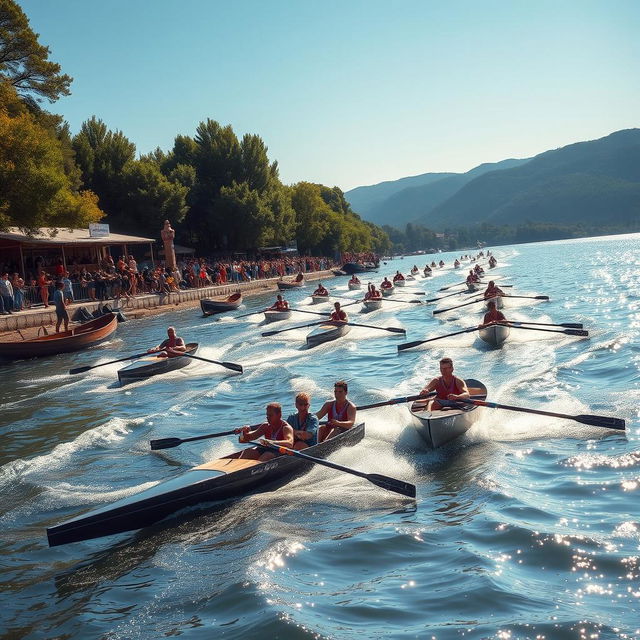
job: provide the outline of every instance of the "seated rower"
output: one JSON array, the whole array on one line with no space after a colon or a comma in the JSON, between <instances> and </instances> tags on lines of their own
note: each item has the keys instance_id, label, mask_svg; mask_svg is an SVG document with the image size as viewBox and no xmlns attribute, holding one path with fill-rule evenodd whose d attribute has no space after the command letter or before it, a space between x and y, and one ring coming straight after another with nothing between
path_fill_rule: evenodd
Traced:
<instances>
[{"instance_id":1,"label":"seated rower","mask_svg":"<svg viewBox=\"0 0 640 640\"><path fill-rule=\"evenodd\" d=\"M310 446L317 444L319 421L316 415L310 412L310 395L304 392L296 394L295 402L297 413L292 414L288 417L286 422L292 427L295 441L293 448L297 450L304 449Z\"/></svg>"},{"instance_id":2,"label":"seated rower","mask_svg":"<svg viewBox=\"0 0 640 640\"><path fill-rule=\"evenodd\" d=\"M280 293L279 295L278 293L276 301L272 306L267 309L268 310L284 311L289 309L289 305L287 301L283 297Z\"/></svg>"},{"instance_id":3,"label":"seated rower","mask_svg":"<svg viewBox=\"0 0 640 640\"><path fill-rule=\"evenodd\" d=\"M184 339L176 335L175 327L170 326L167 329L168 338L164 340L158 345L148 350L147 353L157 353L159 357L176 357L182 355L182 353L186 352L186 345Z\"/></svg>"},{"instance_id":4,"label":"seated rower","mask_svg":"<svg viewBox=\"0 0 640 640\"><path fill-rule=\"evenodd\" d=\"M430 274L432 273L432 269L428 266L430 265L426 265L424 269L424 274Z\"/></svg>"},{"instance_id":5,"label":"seated rower","mask_svg":"<svg viewBox=\"0 0 640 640\"><path fill-rule=\"evenodd\" d=\"M467 277L466 280L467 285L473 284L478 282L479 280L478 276L471 271Z\"/></svg>"},{"instance_id":6,"label":"seated rower","mask_svg":"<svg viewBox=\"0 0 640 640\"><path fill-rule=\"evenodd\" d=\"M489 310L484 316L483 322L477 328L483 328L490 325L498 323L504 323L509 324L503 313L498 309L494 300L490 300L487 304Z\"/></svg>"},{"instance_id":7,"label":"seated rower","mask_svg":"<svg viewBox=\"0 0 640 640\"><path fill-rule=\"evenodd\" d=\"M430 402L426 409L433 411L450 409L451 407L440 404L437 400L448 400L453 401L461 399L469 399L470 395L465 381L453 375L453 363L451 358L445 357L440 360L440 370L441 376L433 379L424 388L420 393L421 396L426 396L435 390L436 394L436 399Z\"/></svg>"},{"instance_id":8,"label":"seated rower","mask_svg":"<svg viewBox=\"0 0 640 640\"><path fill-rule=\"evenodd\" d=\"M301 282L304 280L304 276L302 272L300 271L296 277L295 282Z\"/></svg>"},{"instance_id":9,"label":"seated rower","mask_svg":"<svg viewBox=\"0 0 640 640\"><path fill-rule=\"evenodd\" d=\"M329 291L321 284L323 283L319 283L318 287L316 289L313 293L312 295L317 296L327 296L329 295Z\"/></svg>"},{"instance_id":10,"label":"seated rower","mask_svg":"<svg viewBox=\"0 0 640 640\"><path fill-rule=\"evenodd\" d=\"M247 425L234 430L240 434L239 443L247 443L259 438L262 445L267 444L292 448L294 444L294 435L292 426L282 419L281 404L273 402L268 404L266 408L266 421L253 430ZM277 453L263 446L257 446L241 452L238 458L258 460L262 462L269 460L275 457Z\"/></svg>"},{"instance_id":11,"label":"seated rower","mask_svg":"<svg viewBox=\"0 0 640 640\"><path fill-rule=\"evenodd\" d=\"M340 302L335 301L334 306L334 310L331 314L330 321L343 324L348 322L348 318L347 313L343 310L341 308Z\"/></svg>"},{"instance_id":12,"label":"seated rower","mask_svg":"<svg viewBox=\"0 0 640 640\"><path fill-rule=\"evenodd\" d=\"M460 263L461 264L459 260L457 258L454 262L454 267L460 267Z\"/></svg>"},{"instance_id":13,"label":"seated rower","mask_svg":"<svg viewBox=\"0 0 640 640\"><path fill-rule=\"evenodd\" d=\"M489 282L487 287L484 293L484 298L487 299L495 298L499 296L505 296L506 294L500 288L496 286L493 280Z\"/></svg>"},{"instance_id":14,"label":"seated rower","mask_svg":"<svg viewBox=\"0 0 640 640\"><path fill-rule=\"evenodd\" d=\"M387 277L386 276L380 286L382 290L383 289L391 289L394 287L393 282L389 281Z\"/></svg>"},{"instance_id":15,"label":"seated rower","mask_svg":"<svg viewBox=\"0 0 640 640\"><path fill-rule=\"evenodd\" d=\"M444 267L445 265L444 261L442 260L440 260L439 265L440 268Z\"/></svg>"},{"instance_id":16,"label":"seated rower","mask_svg":"<svg viewBox=\"0 0 640 640\"><path fill-rule=\"evenodd\" d=\"M437 266L435 262L436 261L432 261L431 265L429 265L433 268L436 268Z\"/></svg>"},{"instance_id":17,"label":"seated rower","mask_svg":"<svg viewBox=\"0 0 640 640\"><path fill-rule=\"evenodd\" d=\"M347 398L348 386L346 381L337 381L334 386L334 401L327 401L316 415L320 419L328 415L328 420L326 424L321 425L318 432L318 441L322 442L327 439L331 438L350 428L355 424L356 414L356 406Z\"/></svg>"},{"instance_id":18,"label":"seated rower","mask_svg":"<svg viewBox=\"0 0 640 640\"><path fill-rule=\"evenodd\" d=\"M381 292L376 289L374 284L370 283L369 283L367 292L365 295L364 299L367 300L371 300L380 299L382 296Z\"/></svg>"},{"instance_id":19,"label":"seated rower","mask_svg":"<svg viewBox=\"0 0 640 640\"><path fill-rule=\"evenodd\" d=\"M349 281L350 284L361 284L361 282L354 273Z\"/></svg>"},{"instance_id":20,"label":"seated rower","mask_svg":"<svg viewBox=\"0 0 640 640\"><path fill-rule=\"evenodd\" d=\"M402 281L406 280L405 279L403 275L398 271L397 271L395 275L393 277L393 282Z\"/></svg>"}]
</instances>

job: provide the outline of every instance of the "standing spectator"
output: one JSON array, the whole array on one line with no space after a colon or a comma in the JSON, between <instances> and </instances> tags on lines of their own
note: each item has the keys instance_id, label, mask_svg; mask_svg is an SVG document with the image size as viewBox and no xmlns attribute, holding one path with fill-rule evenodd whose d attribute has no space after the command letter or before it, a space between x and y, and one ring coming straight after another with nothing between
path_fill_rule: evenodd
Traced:
<instances>
[{"instance_id":1,"label":"standing spectator","mask_svg":"<svg viewBox=\"0 0 640 640\"><path fill-rule=\"evenodd\" d=\"M57 319L56 326L56 333L60 331L60 326L64 321L65 331L68 331L69 317L66 306L63 289L64 285L62 281L57 281L53 299L55 307Z\"/></svg>"},{"instance_id":2,"label":"standing spectator","mask_svg":"<svg viewBox=\"0 0 640 640\"><path fill-rule=\"evenodd\" d=\"M49 294L49 285L51 281L45 271L41 269L38 276L37 282L40 292L41 299L44 306L48 308Z\"/></svg>"},{"instance_id":3,"label":"standing spectator","mask_svg":"<svg viewBox=\"0 0 640 640\"><path fill-rule=\"evenodd\" d=\"M20 277L18 273L14 273L12 284L14 293L14 309L18 311L22 310L24 305L24 288L25 284L24 280Z\"/></svg>"},{"instance_id":4,"label":"standing spectator","mask_svg":"<svg viewBox=\"0 0 640 640\"><path fill-rule=\"evenodd\" d=\"M74 296L72 287L72 283L69 277L69 273L70 272L66 271L62 279L63 287L63 292L66 304L70 304L70 303L74 302Z\"/></svg>"},{"instance_id":5,"label":"standing spectator","mask_svg":"<svg viewBox=\"0 0 640 640\"><path fill-rule=\"evenodd\" d=\"M14 294L12 285L8 277L8 273L5 271L0 279L0 295L2 296L4 309L4 314L11 314L14 307Z\"/></svg>"}]
</instances>

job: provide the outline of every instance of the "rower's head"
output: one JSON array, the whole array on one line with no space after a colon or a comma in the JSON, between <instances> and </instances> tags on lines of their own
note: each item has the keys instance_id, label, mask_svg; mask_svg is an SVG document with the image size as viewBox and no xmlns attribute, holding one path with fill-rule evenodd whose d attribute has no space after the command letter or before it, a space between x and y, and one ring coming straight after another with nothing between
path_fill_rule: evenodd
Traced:
<instances>
[{"instance_id":1,"label":"rower's head","mask_svg":"<svg viewBox=\"0 0 640 640\"><path fill-rule=\"evenodd\" d=\"M487 304L489 311L492 311L496 309L496 304L494 300L490 300Z\"/></svg>"},{"instance_id":2,"label":"rower's head","mask_svg":"<svg viewBox=\"0 0 640 640\"><path fill-rule=\"evenodd\" d=\"M488 285L489 287L493 287L495 286L495 282L492 280L490 281L489 281Z\"/></svg>"},{"instance_id":3,"label":"rower's head","mask_svg":"<svg viewBox=\"0 0 640 640\"><path fill-rule=\"evenodd\" d=\"M176 331L174 327L173 326L169 326L167 329L167 333L170 338L175 336L176 335Z\"/></svg>"},{"instance_id":4,"label":"rower's head","mask_svg":"<svg viewBox=\"0 0 640 640\"><path fill-rule=\"evenodd\" d=\"M336 311L340 311L341 310L341 306L340 302L336 302L338 301L334 302L334 307Z\"/></svg>"},{"instance_id":5,"label":"rower's head","mask_svg":"<svg viewBox=\"0 0 640 640\"><path fill-rule=\"evenodd\" d=\"M266 408L266 413L267 421L271 424L277 424L281 420L282 412L282 406L278 403L274 402L268 404Z\"/></svg>"},{"instance_id":6,"label":"rower's head","mask_svg":"<svg viewBox=\"0 0 640 640\"><path fill-rule=\"evenodd\" d=\"M301 392L296 395L295 401L296 409L300 412L308 411L310 406L310 398L309 394L305 392Z\"/></svg>"},{"instance_id":7,"label":"rower's head","mask_svg":"<svg viewBox=\"0 0 640 640\"><path fill-rule=\"evenodd\" d=\"M334 385L334 395L337 400L345 399L347 395L348 391L348 385L346 381L340 380L342 381L337 381Z\"/></svg>"},{"instance_id":8,"label":"rower's head","mask_svg":"<svg viewBox=\"0 0 640 640\"><path fill-rule=\"evenodd\" d=\"M446 357L441 359L439 364L440 366L440 371L443 376L451 376L454 368L452 358Z\"/></svg>"},{"instance_id":9,"label":"rower's head","mask_svg":"<svg viewBox=\"0 0 640 640\"><path fill-rule=\"evenodd\" d=\"M277 300L282 302L283 298L282 294L278 294L277 296Z\"/></svg>"}]
</instances>

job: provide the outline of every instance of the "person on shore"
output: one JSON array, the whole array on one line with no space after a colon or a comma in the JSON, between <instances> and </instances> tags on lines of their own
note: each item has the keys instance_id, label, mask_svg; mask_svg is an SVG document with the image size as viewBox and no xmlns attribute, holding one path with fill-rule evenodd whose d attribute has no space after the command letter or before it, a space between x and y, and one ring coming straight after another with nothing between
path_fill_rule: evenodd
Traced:
<instances>
[{"instance_id":1,"label":"person on shore","mask_svg":"<svg viewBox=\"0 0 640 640\"><path fill-rule=\"evenodd\" d=\"M496 304L494 300L490 300L487 304L488 308L488 312L484 316L483 322L477 328L483 328L490 325L498 323L508 323L507 319L501 311L497 309Z\"/></svg>"},{"instance_id":2,"label":"person on shore","mask_svg":"<svg viewBox=\"0 0 640 640\"><path fill-rule=\"evenodd\" d=\"M253 430L247 425L235 430L239 434L239 443L246 443L260 438L259 442L264 446L252 447L241 452L238 458L258 460L262 462L269 460L275 457L277 453L263 445L281 446L289 448L294 447L294 431L290 424L282 419L282 409L280 404L274 402L268 404L266 408L266 421Z\"/></svg>"},{"instance_id":3,"label":"person on shore","mask_svg":"<svg viewBox=\"0 0 640 640\"><path fill-rule=\"evenodd\" d=\"M461 399L468 399L470 395L465 381L453 375L454 366L451 358L445 357L440 360L440 370L441 376L434 378L421 390L420 395L425 397L435 390L436 398L427 405L427 410L445 410L451 408L440 403L438 400L448 400L453 401Z\"/></svg>"},{"instance_id":4,"label":"person on shore","mask_svg":"<svg viewBox=\"0 0 640 640\"><path fill-rule=\"evenodd\" d=\"M69 317L66 307L66 303L64 289L64 284L61 280L56 282L56 287L53 298L57 318L56 325L56 333L60 332L60 328L63 322L64 324L64 331L68 331Z\"/></svg>"},{"instance_id":5,"label":"person on shore","mask_svg":"<svg viewBox=\"0 0 640 640\"><path fill-rule=\"evenodd\" d=\"M14 294L13 287L9 278L8 271L2 274L0 281L0 295L2 299L3 307L2 313L6 315L12 313L14 309Z\"/></svg>"},{"instance_id":6,"label":"person on shore","mask_svg":"<svg viewBox=\"0 0 640 640\"><path fill-rule=\"evenodd\" d=\"M186 350L185 340L177 335L174 326L167 327L167 333L168 337L155 347L148 350L148 353L157 353L159 357L176 357L182 355Z\"/></svg>"},{"instance_id":7,"label":"person on shore","mask_svg":"<svg viewBox=\"0 0 640 640\"><path fill-rule=\"evenodd\" d=\"M285 300L281 294L278 294L276 301L268 310L284 311L289 309L289 303Z\"/></svg>"},{"instance_id":8,"label":"person on shore","mask_svg":"<svg viewBox=\"0 0 640 640\"><path fill-rule=\"evenodd\" d=\"M66 303L71 304L74 300L74 296L73 292L72 283L69 277L69 272L65 271L61 280L63 284L63 291Z\"/></svg>"},{"instance_id":9,"label":"person on shore","mask_svg":"<svg viewBox=\"0 0 640 640\"><path fill-rule=\"evenodd\" d=\"M336 301L334 304L334 310L331 314L330 318L332 322L339 323L343 324L348 322L348 316L346 312L341 308L341 303Z\"/></svg>"},{"instance_id":10,"label":"person on shore","mask_svg":"<svg viewBox=\"0 0 640 640\"><path fill-rule=\"evenodd\" d=\"M293 448L297 450L304 449L310 446L317 444L319 421L316 415L310 412L310 397L308 393L302 392L296 395L295 402L297 413L292 414L287 418L286 422L292 427L295 441Z\"/></svg>"},{"instance_id":11,"label":"person on shore","mask_svg":"<svg viewBox=\"0 0 640 640\"><path fill-rule=\"evenodd\" d=\"M37 282L39 289L42 302L45 308L49 306L49 290L50 280L44 270L41 270L38 275Z\"/></svg>"},{"instance_id":12,"label":"person on shore","mask_svg":"<svg viewBox=\"0 0 640 640\"><path fill-rule=\"evenodd\" d=\"M347 382L341 380L334 383L334 396L335 400L325 402L321 409L316 414L318 419L328 416L326 424L321 425L318 432L318 442L322 442L339 434L353 427L356 419L356 406L347 398L348 388Z\"/></svg>"}]
</instances>

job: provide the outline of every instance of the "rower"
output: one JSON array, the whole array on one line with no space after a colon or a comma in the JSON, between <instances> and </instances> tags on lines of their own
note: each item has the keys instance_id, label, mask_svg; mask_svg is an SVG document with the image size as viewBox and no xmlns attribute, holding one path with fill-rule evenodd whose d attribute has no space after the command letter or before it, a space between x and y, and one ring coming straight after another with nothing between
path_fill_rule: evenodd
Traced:
<instances>
[{"instance_id":1,"label":"rower","mask_svg":"<svg viewBox=\"0 0 640 640\"><path fill-rule=\"evenodd\" d=\"M267 309L270 310L283 311L289 309L289 305L287 301L283 297L280 293L279 295L278 293L276 301L272 306Z\"/></svg>"},{"instance_id":2,"label":"rower","mask_svg":"<svg viewBox=\"0 0 640 640\"><path fill-rule=\"evenodd\" d=\"M469 274L466 279L466 281L467 285L476 283L479 281L479 277L472 271L474 270L470 270Z\"/></svg>"},{"instance_id":3,"label":"rower","mask_svg":"<svg viewBox=\"0 0 640 640\"><path fill-rule=\"evenodd\" d=\"M300 271L296 277L295 282L301 282L304 280L304 276L302 272Z\"/></svg>"},{"instance_id":4,"label":"rower","mask_svg":"<svg viewBox=\"0 0 640 640\"><path fill-rule=\"evenodd\" d=\"M148 350L148 353L157 353L159 357L176 357L182 355L182 353L186 352L186 345L184 339L176 335L175 327L171 326L167 328L168 338L164 340L158 345Z\"/></svg>"},{"instance_id":5,"label":"rower","mask_svg":"<svg viewBox=\"0 0 640 640\"><path fill-rule=\"evenodd\" d=\"M393 289L394 287L393 283L385 276L384 280L383 281L380 286L381 286L381 289Z\"/></svg>"},{"instance_id":6,"label":"rower","mask_svg":"<svg viewBox=\"0 0 640 640\"><path fill-rule=\"evenodd\" d=\"M490 256L489 260L489 264L490 268L495 268L497 261L494 256Z\"/></svg>"},{"instance_id":7,"label":"rower","mask_svg":"<svg viewBox=\"0 0 640 640\"><path fill-rule=\"evenodd\" d=\"M454 267L459 267L461 263L460 262L457 258L454 262Z\"/></svg>"},{"instance_id":8,"label":"rower","mask_svg":"<svg viewBox=\"0 0 640 640\"><path fill-rule=\"evenodd\" d=\"M436 261L432 261L431 266L432 268L436 268L437 266L435 262Z\"/></svg>"},{"instance_id":9,"label":"rower","mask_svg":"<svg viewBox=\"0 0 640 640\"><path fill-rule=\"evenodd\" d=\"M341 308L340 302L335 301L334 306L334 310L331 314L330 318L332 322L343 324L348 322L348 318L347 313L343 310Z\"/></svg>"},{"instance_id":10,"label":"rower","mask_svg":"<svg viewBox=\"0 0 640 640\"><path fill-rule=\"evenodd\" d=\"M383 295L376 289L374 284L370 283L369 282L367 294L366 292L364 299L369 300L380 299Z\"/></svg>"},{"instance_id":11,"label":"rower","mask_svg":"<svg viewBox=\"0 0 640 640\"><path fill-rule=\"evenodd\" d=\"M361 284L361 282L354 273L349 281L349 284Z\"/></svg>"},{"instance_id":12,"label":"rower","mask_svg":"<svg viewBox=\"0 0 640 640\"><path fill-rule=\"evenodd\" d=\"M490 299L495 298L499 296L504 296L506 295L500 288L496 286L494 280L490 280L484 294L484 299Z\"/></svg>"},{"instance_id":13,"label":"rower","mask_svg":"<svg viewBox=\"0 0 640 640\"><path fill-rule=\"evenodd\" d=\"M329 417L327 423L320 426L318 433L318 441L322 442L339 434L351 428L355 424L356 414L356 406L347 398L348 388L347 382L343 381L339 381L334 384L334 401L327 401L316 415L320 420L326 415Z\"/></svg>"},{"instance_id":14,"label":"rower","mask_svg":"<svg viewBox=\"0 0 640 640\"><path fill-rule=\"evenodd\" d=\"M440 260L439 263L439 267L441 268L445 266L445 264L443 260Z\"/></svg>"},{"instance_id":15,"label":"rower","mask_svg":"<svg viewBox=\"0 0 640 640\"><path fill-rule=\"evenodd\" d=\"M504 323L509 324L503 313L498 309L494 300L490 300L487 304L488 308L488 312L484 316L483 322L477 327L480 329L490 325L498 323Z\"/></svg>"},{"instance_id":16,"label":"rower","mask_svg":"<svg viewBox=\"0 0 640 640\"><path fill-rule=\"evenodd\" d=\"M292 448L294 444L294 436L293 429L290 424L282 419L282 409L280 404L274 402L268 404L266 408L266 421L253 430L247 425L234 430L239 434L239 443L251 442L257 438L261 438L259 442L263 445L271 445ZM274 458L277 454L264 446L257 446L243 450L237 458L257 460L263 462Z\"/></svg>"},{"instance_id":17,"label":"rower","mask_svg":"<svg viewBox=\"0 0 640 640\"><path fill-rule=\"evenodd\" d=\"M295 402L297 413L291 414L286 421L293 429L295 441L293 448L297 450L303 449L317 444L317 434L319 426L319 421L316 415L310 412L310 395L304 392L296 394Z\"/></svg>"},{"instance_id":18,"label":"rower","mask_svg":"<svg viewBox=\"0 0 640 640\"><path fill-rule=\"evenodd\" d=\"M393 281L394 283L398 281L404 281L405 279L403 275L398 271L397 271L395 275L393 277Z\"/></svg>"},{"instance_id":19,"label":"rower","mask_svg":"<svg viewBox=\"0 0 640 640\"><path fill-rule=\"evenodd\" d=\"M434 391L436 392L436 399L431 402L427 409L433 411L450 409L451 407L440 404L437 400L449 400L453 401L463 399L469 399L470 395L465 381L453 375L454 366L451 358L445 357L440 360L440 370L441 376L433 379L423 388L419 395L425 396Z\"/></svg>"},{"instance_id":20,"label":"rower","mask_svg":"<svg viewBox=\"0 0 640 640\"><path fill-rule=\"evenodd\" d=\"M424 269L424 272L425 276L432 273L432 269L428 266L430 265L426 265Z\"/></svg>"},{"instance_id":21,"label":"rower","mask_svg":"<svg viewBox=\"0 0 640 640\"><path fill-rule=\"evenodd\" d=\"M317 296L328 296L329 294L328 290L321 284L323 283L319 283L318 287L316 289L313 293L312 295Z\"/></svg>"}]
</instances>

